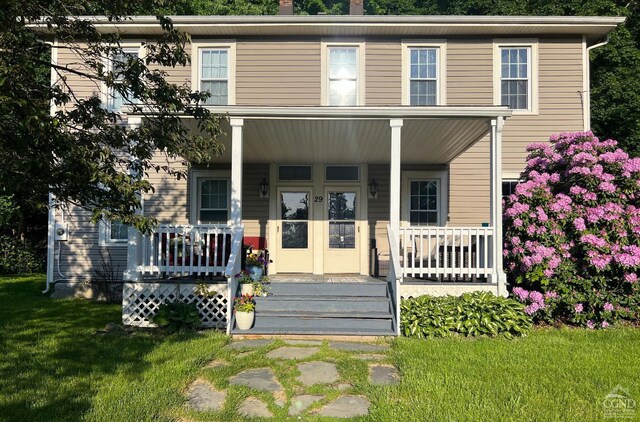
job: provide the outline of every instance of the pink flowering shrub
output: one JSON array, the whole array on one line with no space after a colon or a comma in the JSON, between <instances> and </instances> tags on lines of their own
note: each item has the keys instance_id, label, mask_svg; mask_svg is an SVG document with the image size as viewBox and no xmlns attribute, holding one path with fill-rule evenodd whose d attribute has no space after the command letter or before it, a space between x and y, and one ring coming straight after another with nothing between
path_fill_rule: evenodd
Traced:
<instances>
[{"instance_id":1,"label":"pink flowering shrub","mask_svg":"<svg viewBox=\"0 0 640 422\"><path fill-rule=\"evenodd\" d=\"M530 144L527 166L515 191L506 201L504 209L505 242L504 249L505 266L515 287L512 292L515 298L526 305L525 311L539 321L560 321L593 328L605 328L621 319L638 323L640 316L640 284L638 277L640 266L640 158L631 158L612 140L601 141L590 132L553 135L550 143Z\"/></svg>"}]
</instances>

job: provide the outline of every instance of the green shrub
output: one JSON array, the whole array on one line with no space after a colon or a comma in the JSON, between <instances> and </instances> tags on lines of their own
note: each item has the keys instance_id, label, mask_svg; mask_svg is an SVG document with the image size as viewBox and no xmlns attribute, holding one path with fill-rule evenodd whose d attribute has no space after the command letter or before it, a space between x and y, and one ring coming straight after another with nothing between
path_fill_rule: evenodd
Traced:
<instances>
[{"instance_id":1,"label":"green shrub","mask_svg":"<svg viewBox=\"0 0 640 422\"><path fill-rule=\"evenodd\" d=\"M152 318L152 322L170 332L190 330L195 330L202 325L196 303L171 302L160 304L157 314Z\"/></svg>"},{"instance_id":2,"label":"green shrub","mask_svg":"<svg viewBox=\"0 0 640 422\"><path fill-rule=\"evenodd\" d=\"M21 240L14 236L10 236L0 235L0 274L19 274L41 272L45 271L45 252L31 243Z\"/></svg>"},{"instance_id":3,"label":"green shrub","mask_svg":"<svg viewBox=\"0 0 640 422\"><path fill-rule=\"evenodd\" d=\"M401 332L408 337L427 338L446 337L458 334L465 336L503 336L509 338L526 335L532 329L532 322L531 317L524 313L524 305L512 299L495 296L487 292L475 292L457 296L434 297L426 295L415 298L403 299L401 305Z\"/></svg>"}]
</instances>

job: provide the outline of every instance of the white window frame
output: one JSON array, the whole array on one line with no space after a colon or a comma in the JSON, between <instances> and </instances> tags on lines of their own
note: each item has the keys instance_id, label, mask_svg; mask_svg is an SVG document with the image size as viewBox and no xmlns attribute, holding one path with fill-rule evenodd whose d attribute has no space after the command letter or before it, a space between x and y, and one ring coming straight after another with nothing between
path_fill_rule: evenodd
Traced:
<instances>
[{"instance_id":1,"label":"white window frame","mask_svg":"<svg viewBox=\"0 0 640 422\"><path fill-rule=\"evenodd\" d=\"M192 59L191 70L191 81L192 91L201 91L201 50L228 50L228 56L227 83L228 91L228 105L236 105L236 44L235 40L192 40L191 61ZM206 105L209 107L222 107L225 105Z\"/></svg>"},{"instance_id":2,"label":"white window frame","mask_svg":"<svg viewBox=\"0 0 640 422\"><path fill-rule=\"evenodd\" d=\"M447 104L447 89L446 85L447 75L446 61L447 55L447 47L446 40L402 40L402 53L401 57L402 63L402 105L410 106L410 85L411 59L410 50L419 48L436 49L437 55L437 77L436 88L437 86L436 103L437 106L442 106ZM415 106L418 107L429 107L427 106Z\"/></svg>"},{"instance_id":3,"label":"white window frame","mask_svg":"<svg viewBox=\"0 0 640 422\"><path fill-rule=\"evenodd\" d=\"M408 227L411 225L410 220L410 203L411 199L410 190L410 182L415 181L437 180L439 190L438 201L438 208L437 227L441 227L446 226L448 215L448 192L449 188L448 181L448 174L446 170L442 171L412 171L402 172L402 192L401 211L402 219L401 226Z\"/></svg>"},{"instance_id":4,"label":"white window frame","mask_svg":"<svg viewBox=\"0 0 640 422\"><path fill-rule=\"evenodd\" d=\"M144 41L140 40L128 40L120 43L120 47L124 53L137 53L138 57L142 59L146 57L146 50ZM113 109L111 104L112 98L112 94L104 82L102 82L100 88L102 102L107 110L111 112L118 112L125 115L126 113L122 112L122 109L118 110ZM104 58L105 69L111 71L112 68L111 53L108 58Z\"/></svg>"},{"instance_id":5,"label":"white window frame","mask_svg":"<svg viewBox=\"0 0 640 422\"><path fill-rule=\"evenodd\" d=\"M102 218L99 223L99 246L104 247L126 247L128 243L128 236L124 239L111 239L111 221L107 221Z\"/></svg>"},{"instance_id":6,"label":"white window frame","mask_svg":"<svg viewBox=\"0 0 640 422\"><path fill-rule=\"evenodd\" d=\"M223 180L227 181L227 204L228 218L227 222L213 223L214 224L224 224L229 225L231 220L231 182L230 171L220 170L193 170L191 173L190 200L190 216L191 224L202 224L199 218L201 207L201 199L200 182L203 180Z\"/></svg>"},{"instance_id":7,"label":"white window frame","mask_svg":"<svg viewBox=\"0 0 640 422\"><path fill-rule=\"evenodd\" d=\"M356 57L357 61L356 66L357 70L356 83L356 106L361 106L365 105L365 42L361 39L335 41L323 40L321 42L321 105L325 106L340 107L329 104L329 55L328 53L330 48L352 47L357 49Z\"/></svg>"},{"instance_id":8,"label":"white window frame","mask_svg":"<svg viewBox=\"0 0 640 422\"><path fill-rule=\"evenodd\" d=\"M527 109L512 109L513 115L537 115L539 112L539 89L538 62L539 58L538 53L538 39L493 39L493 83L494 105L501 105L501 83L502 79L501 70L501 48L525 48L529 49L528 77L528 105Z\"/></svg>"}]
</instances>

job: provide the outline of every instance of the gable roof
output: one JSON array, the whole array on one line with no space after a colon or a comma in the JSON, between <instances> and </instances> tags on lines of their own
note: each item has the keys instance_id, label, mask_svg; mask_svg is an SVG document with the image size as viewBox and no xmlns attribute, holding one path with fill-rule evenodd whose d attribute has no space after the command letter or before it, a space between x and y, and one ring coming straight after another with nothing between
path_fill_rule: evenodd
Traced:
<instances>
[{"instance_id":1,"label":"gable roof","mask_svg":"<svg viewBox=\"0 0 640 422\"><path fill-rule=\"evenodd\" d=\"M625 17L571 16L476 16L422 15L402 16L396 15L374 16L352 15L317 15L313 16L293 15L267 15L263 16L170 16L176 28L197 36L227 37L246 36L325 36L338 37L361 36L431 37L466 36L499 36L585 35L589 44L601 39L617 26L625 21ZM119 32L128 35L156 35L162 31L155 16L136 16L124 21L114 22L103 16L83 17L92 20L98 29L106 33Z\"/></svg>"}]
</instances>

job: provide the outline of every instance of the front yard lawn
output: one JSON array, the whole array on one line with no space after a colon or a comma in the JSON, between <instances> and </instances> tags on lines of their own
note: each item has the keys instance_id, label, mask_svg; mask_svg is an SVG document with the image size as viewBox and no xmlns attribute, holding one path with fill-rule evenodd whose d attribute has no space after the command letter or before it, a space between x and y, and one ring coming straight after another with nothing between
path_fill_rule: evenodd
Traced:
<instances>
[{"instance_id":1,"label":"front yard lawn","mask_svg":"<svg viewBox=\"0 0 640 422\"><path fill-rule=\"evenodd\" d=\"M251 355L240 355L222 347L230 340L220 333L164 335L150 332L95 334L109 322L120 323L120 307L78 300L54 300L42 295L43 276L0 277L0 420L25 421L94 420L98 421L197 420L244 420L234 412L240 399L248 394L243 387L229 386L226 378L240 368L270 366L285 379L293 377L263 355L281 343L259 349ZM603 416L603 399L617 384L627 389L636 402L640 402L640 330L625 328L599 331L540 329L527 338L514 340L474 339L417 340L402 338L394 342L388 361L398 367L401 374L400 385L385 387L369 386L362 372L367 364L334 352L339 371L351 380L355 393L368 396L372 403L370 421L448 420L601 420ZM202 416L186 411L182 392L189 383L199 377L206 378L215 385L230 392L223 412ZM223 370L201 369L209 361L221 358L230 364ZM277 420L287 420L284 412L274 408ZM294 393L288 382L284 382L289 397ZM324 346L321 354L331 355Z\"/></svg>"}]
</instances>

